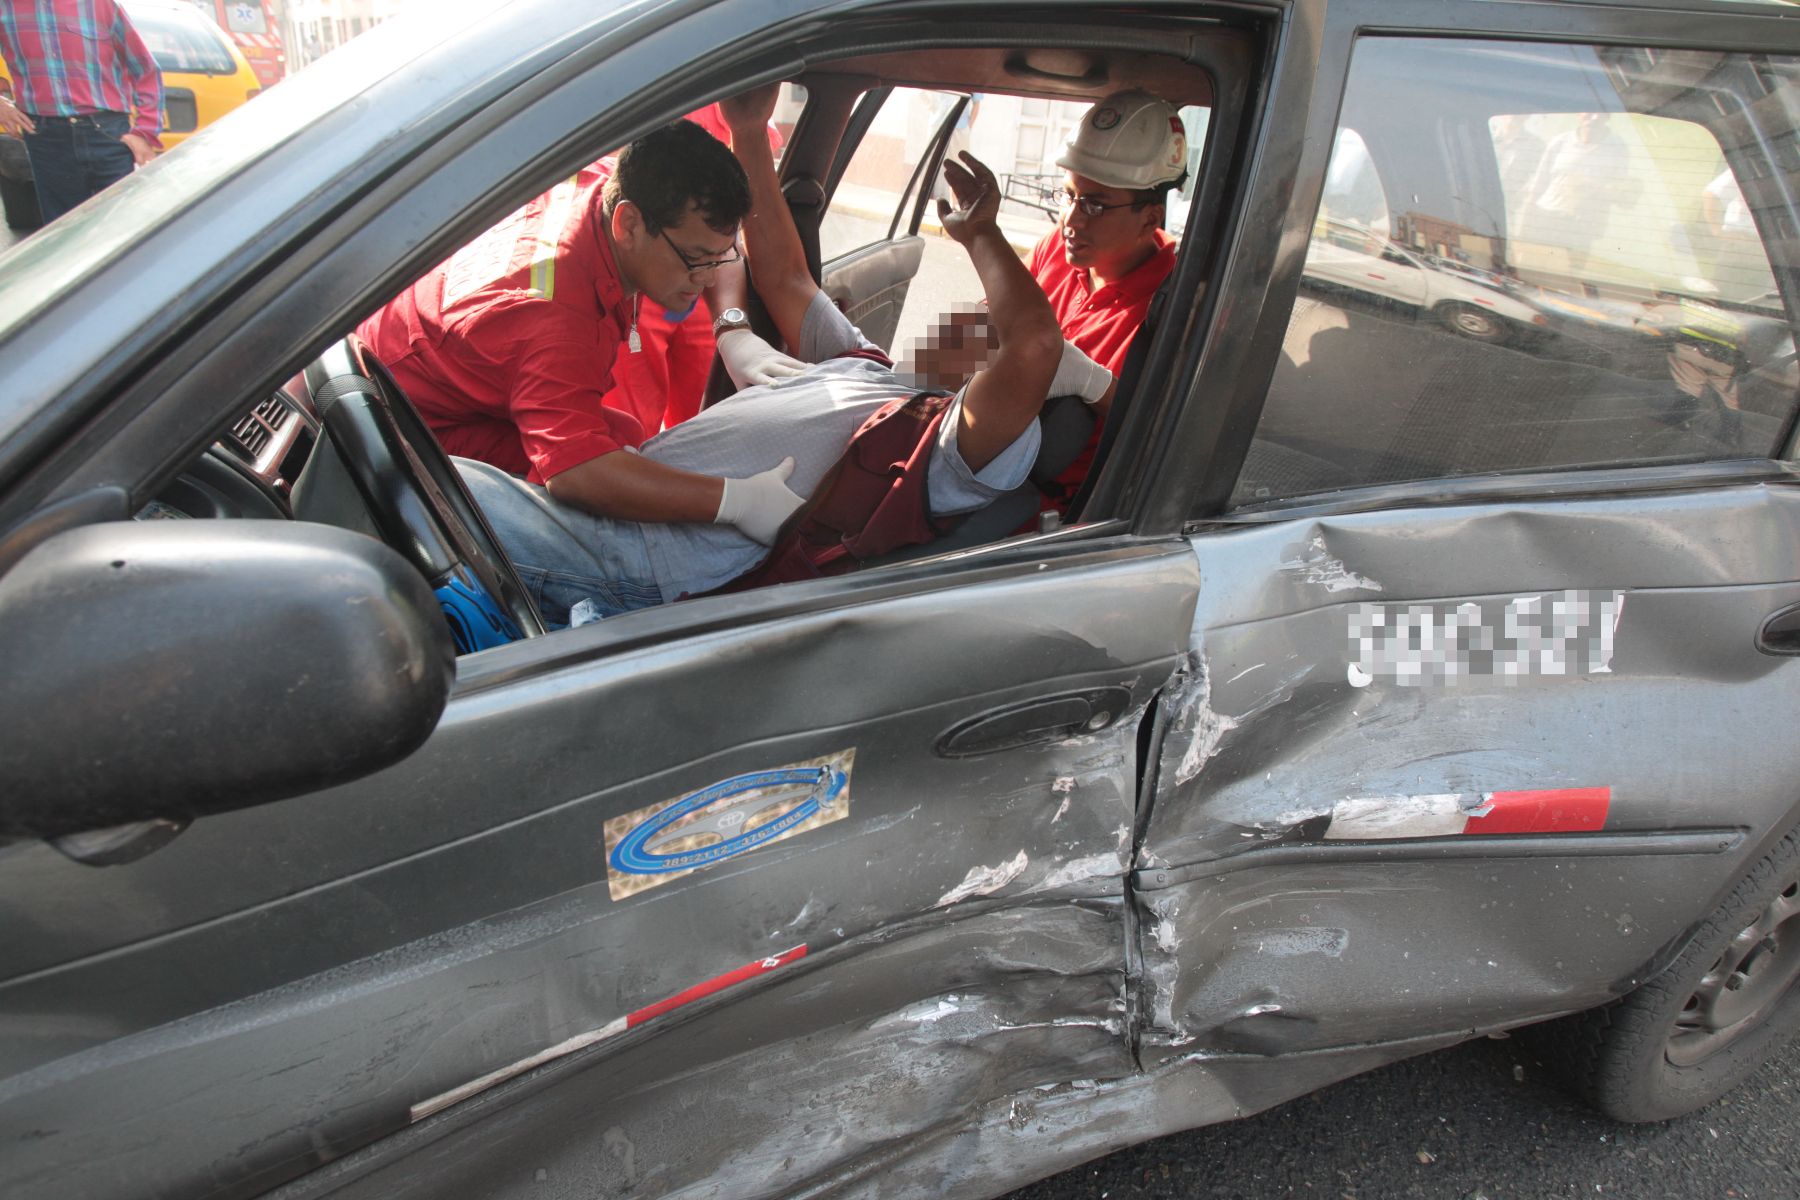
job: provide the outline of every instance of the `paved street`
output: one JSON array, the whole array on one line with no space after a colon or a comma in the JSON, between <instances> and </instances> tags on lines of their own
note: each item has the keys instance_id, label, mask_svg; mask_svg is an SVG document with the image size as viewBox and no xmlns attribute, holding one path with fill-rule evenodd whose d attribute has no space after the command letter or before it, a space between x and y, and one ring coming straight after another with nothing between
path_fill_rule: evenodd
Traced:
<instances>
[{"instance_id":1,"label":"paved street","mask_svg":"<svg viewBox=\"0 0 1800 1200\"><path fill-rule=\"evenodd\" d=\"M1126 1150L1013 1193L1007 1200L1125 1200L1131 1198L1250 1200L1301 1197L1329 1200L1546 1200L1551 1197L1612 1196L1664 1200L1785 1200L1800 1195L1800 1107L1800 1046L1790 1046L1734 1095L1695 1116L1660 1126L1625 1126L1600 1118L1553 1088L1522 1038L1478 1041L1354 1078L1255 1117L1164 1138Z\"/></svg>"}]
</instances>

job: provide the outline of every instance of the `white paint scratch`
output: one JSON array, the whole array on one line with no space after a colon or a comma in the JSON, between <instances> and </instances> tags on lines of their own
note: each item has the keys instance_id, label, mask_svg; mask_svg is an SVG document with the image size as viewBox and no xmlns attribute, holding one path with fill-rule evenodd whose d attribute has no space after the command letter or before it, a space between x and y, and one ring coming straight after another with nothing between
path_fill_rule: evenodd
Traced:
<instances>
[{"instance_id":1,"label":"white paint scratch","mask_svg":"<svg viewBox=\"0 0 1800 1200\"><path fill-rule=\"evenodd\" d=\"M1075 785L1075 779L1071 776L1064 776L1055 780L1052 785L1052 793L1067 794L1072 792Z\"/></svg>"},{"instance_id":2,"label":"white paint scratch","mask_svg":"<svg viewBox=\"0 0 1800 1200\"><path fill-rule=\"evenodd\" d=\"M1256 935L1256 950L1273 957L1294 957L1312 954L1319 954L1334 958L1341 957L1349 941L1347 929L1316 927L1297 927L1291 929L1263 932Z\"/></svg>"},{"instance_id":3,"label":"white paint scratch","mask_svg":"<svg viewBox=\"0 0 1800 1200\"><path fill-rule=\"evenodd\" d=\"M942 908L976 896L988 895L1010 884L1024 872L1029 862L1026 852L1022 849L1009 861L993 866L976 866L971 868L962 881L939 899L932 907Z\"/></svg>"},{"instance_id":4,"label":"white paint scratch","mask_svg":"<svg viewBox=\"0 0 1800 1200\"><path fill-rule=\"evenodd\" d=\"M1215 712L1210 703L1210 672L1202 658L1198 679L1184 715L1189 725L1190 742L1176 771L1176 784L1185 784L1198 775L1207 760L1216 753L1225 735L1238 727L1238 719Z\"/></svg>"},{"instance_id":5,"label":"white paint scratch","mask_svg":"<svg viewBox=\"0 0 1800 1200\"><path fill-rule=\"evenodd\" d=\"M1383 838L1448 836L1462 833L1470 817L1485 814L1482 797L1452 793L1409 796L1379 796L1350 798L1339 802L1332 808L1332 823L1325 835L1327 840L1378 840Z\"/></svg>"},{"instance_id":6,"label":"white paint scratch","mask_svg":"<svg viewBox=\"0 0 1800 1200\"><path fill-rule=\"evenodd\" d=\"M1266 666L1266 664L1259 663L1243 670L1224 682L1228 684Z\"/></svg>"},{"instance_id":7,"label":"white paint scratch","mask_svg":"<svg viewBox=\"0 0 1800 1200\"><path fill-rule=\"evenodd\" d=\"M1072 801L1072 796L1065 795L1062 801L1052 819L1053 824L1060 820L1067 813Z\"/></svg>"},{"instance_id":8,"label":"white paint scratch","mask_svg":"<svg viewBox=\"0 0 1800 1200\"><path fill-rule=\"evenodd\" d=\"M1322 586L1331 593L1353 590L1384 591L1382 585L1370 578L1350 571L1343 562L1330 555L1322 533L1316 533L1296 555L1283 561L1283 570L1297 577L1301 582Z\"/></svg>"},{"instance_id":9,"label":"white paint scratch","mask_svg":"<svg viewBox=\"0 0 1800 1200\"><path fill-rule=\"evenodd\" d=\"M1037 892L1064 887L1091 879L1123 877L1124 867L1118 855L1102 853L1073 860L1047 874L1043 880L1029 890Z\"/></svg>"}]
</instances>

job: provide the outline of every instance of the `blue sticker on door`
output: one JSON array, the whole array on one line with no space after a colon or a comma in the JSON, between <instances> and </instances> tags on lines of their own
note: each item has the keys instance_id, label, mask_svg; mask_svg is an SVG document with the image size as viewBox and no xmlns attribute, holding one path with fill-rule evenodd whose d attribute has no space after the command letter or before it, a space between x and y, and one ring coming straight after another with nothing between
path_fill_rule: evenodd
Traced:
<instances>
[{"instance_id":1,"label":"blue sticker on door","mask_svg":"<svg viewBox=\"0 0 1800 1200\"><path fill-rule=\"evenodd\" d=\"M616 901L692 872L847 817L850 801L850 783L854 748L817 759L739 774L668 801L607 820L604 832L610 894Z\"/></svg>"}]
</instances>

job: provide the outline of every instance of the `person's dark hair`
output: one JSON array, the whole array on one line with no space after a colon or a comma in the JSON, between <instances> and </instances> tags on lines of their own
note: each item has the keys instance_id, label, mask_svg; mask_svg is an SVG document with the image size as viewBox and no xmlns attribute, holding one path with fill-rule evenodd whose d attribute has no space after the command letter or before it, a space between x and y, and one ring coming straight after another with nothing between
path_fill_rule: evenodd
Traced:
<instances>
[{"instance_id":1,"label":"person's dark hair","mask_svg":"<svg viewBox=\"0 0 1800 1200\"><path fill-rule=\"evenodd\" d=\"M1155 204L1166 204L1168 194L1170 190L1180 188L1187 181L1187 174L1184 170L1181 176L1171 182L1150 188L1133 190L1132 207L1140 209Z\"/></svg>"},{"instance_id":2,"label":"person's dark hair","mask_svg":"<svg viewBox=\"0 0 1800 1200\"><path fill-rule=\"evenodd\" d=\"M752 207L746 175L730 149L696 123L683 119L652 131L628 145L617 156L615 168L603 194L604 209L609 216L621 200L630 200L640 211L651 234L682 221L690 203L697 207L708 226L718 233L732 232Z\"/></svg>"}]
</instances>

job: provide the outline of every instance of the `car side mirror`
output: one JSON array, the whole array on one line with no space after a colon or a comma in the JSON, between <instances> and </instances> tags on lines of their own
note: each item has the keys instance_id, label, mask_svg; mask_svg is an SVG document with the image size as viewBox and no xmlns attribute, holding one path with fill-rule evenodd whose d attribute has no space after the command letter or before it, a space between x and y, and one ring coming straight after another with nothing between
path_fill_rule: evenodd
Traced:
<instances>
[{"instance_id":1,"label":"car side mirror","mask_svg":"<svg viewBox=\"0 0 1800 1200\"><path fill-rule=\"evenodd\" d=\"M358 778L398 761L423 744L442 714L455 664L450 636L428 584L395 551L367 536L331 527L279 520L106 522L46 538L0 579L0 837L45 837L151 819L179 821L279 799Z\"/></svg>"}]
</instances>

